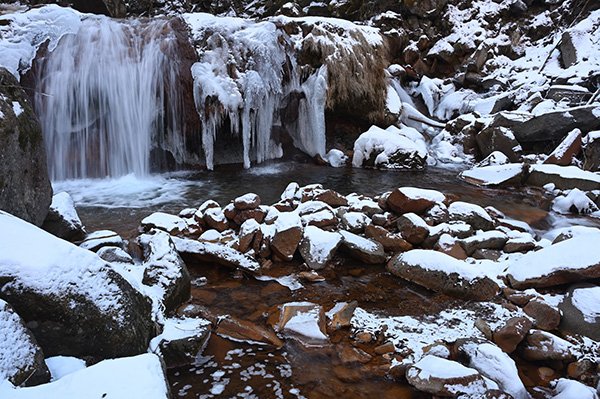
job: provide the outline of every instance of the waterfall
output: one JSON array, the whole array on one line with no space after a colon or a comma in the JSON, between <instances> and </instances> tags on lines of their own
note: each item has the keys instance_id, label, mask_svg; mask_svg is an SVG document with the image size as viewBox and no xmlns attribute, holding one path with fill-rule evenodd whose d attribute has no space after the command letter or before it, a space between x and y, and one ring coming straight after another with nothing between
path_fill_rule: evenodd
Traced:
<instances>
[{"instance_id":1,"label":"waterfall","mask_svg":"<svg viewBox=\"0 0 600 399\"><path fill-rule=\"evenodd\" d=\"M150 156L152 147L167 141L175 158L181 158L184 150L184 136L181 132L182 105L178 81L179 77L175 37L165 20L141 21L118 21L102 17L88 17L83 20L77 33L63 36L58 45L41 60L35 100L49 156L49 171L53 180L89 177L121 176L132 173L141 176L150 173Z\"/></svg>"}]
</instances>

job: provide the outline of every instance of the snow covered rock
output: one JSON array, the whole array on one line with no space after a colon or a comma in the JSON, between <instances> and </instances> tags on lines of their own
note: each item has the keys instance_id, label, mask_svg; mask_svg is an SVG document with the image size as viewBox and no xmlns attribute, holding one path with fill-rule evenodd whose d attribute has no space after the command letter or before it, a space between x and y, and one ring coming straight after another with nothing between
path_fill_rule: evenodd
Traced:
<instances>
[{"instance_id":1,"label":"snow covered rock","mask_svg":"<svg viewBox=\"0 0 600 399\"><path fill-rule=\"evenodd\" d=\"M363 213L359 212L345 212L341 217L342 227L343 225L344 229L354 233L361 233L365 230L366 226L370 224L371 220L368 216Z\"/></svg>"},{"instance_id":2,"label":"snow covered rock","mask_svg":"<svg viewBox=\"0 0 600 399\"><path fill-rule=\"evenodd\" d=\"M67 192L61 192L52 196L52 201L50 208L42 226L43 229L58 237L72 242L81 240L85 237L86 233L85 229L78 215L71 197Z\"/></svg>"},{"instance_id":3,"label":"snow covered rock","mask_svg":"<svg viewBox=\"0 0 600 399\"><path fill-rule=\"evenodd\" d=\"M578 334L588 337L596 341L600 341L600 287L589 284L580 284L570 287L567 294L559 305L559 309L561 310L563 315L559 330L563 332Z\"/></svg>"},{"instance_id":4,"label":"snow covered rock","mask_svg":"<svg viewBox=\"0 0 600 399\"><path fill-rule=\"evenodd\" d=\"M522 152L521 146L510 129L503 127L488 127L479 132L476 137L476 141L483 158L484 158L496 151L503 153L511 162L518 162Z\"/></svg>"},{"instance_id":5,"label":"snow covered rock","mask_svg":"<svg viewBox=\"0 0 600 399\"><path fill-rule=\"evenodd\" d=\"M287 261L291 261L302 237L303 228L301 219L297 214L289 212L291 213L281 213L275 222L276 231L271 242L271 248L280 260Z\"/></svg>"},{"instance_id":6,"label":"snow covered rock","mask_svg":"<svg viewBox=\"0 0 600 399\"><path fill-rule=\"evenodd\" d=\"M476 230L483 230L485 231L494 229L495 223L493 219L486 210L479 206L474 204L458 201L456 201L448 206L449 218L453 221L462 221L470 225Z\"/></svg>"},{"instance_id":7,"label":"snow covered rock","mask_svg":"<svg viewBox=\"0 0 600 399\"><path fill-rule=\"evenodd\" d=\"M144 271L142 282L145 285L153 287L160 292L159 296L166 312L174 311L181 304L189 299L191 294L191 282L189 273L185 264L179 255L169 234L160 230L151 230L148 234L144 234L138 237L138 241L143 249L144 255L144 261L143 265Z\"/></svg>"},{"instance_id":8,"label":"snow covered rock","mask_svg":"<svg viewBox=\"0 0 600 399\"><path fill-rule=\"evenodd\" d=\"M584 158L584 162L583 169L590 171L596 171L600 170L600 131L591 131L582 139Z\"/></svg>"},{"instance_id":9,"label":"snow covered rock","mask_svg":"<svg viewBox=\"0 0 600 399\"><path fill-rule=\"evenodd\" d=\"M598 207L582 190L575 188L562 195L558 196L554 199L552 206L552 210L559 213L566 214L572 213L579 214L589 214L600 211Z\"/></svg>"},{"instance_id":10,"label":"snow covered rock","mask_svg":"<svg viewBox=\"0 0 600 399\"><path fill-rule=\"evenodd\" d=\"M445 195L437 191L411 187L404 187L393 190L387 197L386 204L393 211L401 214L411 212L418 214L422 214L436 203L445 201L446 199Z\"/></svg>"},{"instance_id":11,"label":"snow covered rock","mask_svg":"<svg viewBox=\"0 0 600 399\"><path fill-rule=\"evenodd\" d=\"M0 384L0 396L4 399L29 399L50 398L73 399L87 398L128 399L138 397L148 399L170 399L169 389L162 363L159 357L153 354L143 354L138 356L106 360L84 369L64 376L56 381L34 387L15 389L5 384Z\"/></svg>"},{"instance_id":12,"label":"snow covered rock","mask_svg":"<svg viewBox=\"0 0 600 399\"><path fill-rule=\"evenodd\" d=\"M414 213L404 213L397 221L397 227L402 237L408 242L413 245L420 245L429 235L429 227L421 217Z\"/></svg>"},{"instance_id":13,"label":"snow covered rock","mask_svg":"<svg viewBox=\"0 0 600 399\"><path fill-rule=\"evenodd\" d=\"M406 251L412 249L412 245L401 237L400 235L392 233L382 227L371 224L366 227L365 232L366 237L378 242L382 245L385 251L394 253Z\"/></svg>"},{"instance_id":14,"label":"snow covered rock","mask_svg":"<svg viewBox=\"0 0 600 399\"><path fill-rule=\"evenodd\" d=\"M341 151L336 149L332 149L325 155L325 159L329 164L329 165L336 168L345 166L346 165L348 161L348 157Z\"/></svg>"},{"instance_id":15,"label":"snow covered rock","mask_svg":"<svg viewBox=\"0 0 600 399\"><path fill-rule=\"evenodd\" d=\"M0 335L2 338L0 341L0 382L6 379L16 386L23 385L30 386L48 382L50 378L50 373L44 362L44 355L41 349L38 345L33 335L25 325L23 321L13 310L7 303L0 299Z\"/></svg>"},{"instance_id":16,"label":"snow covered rock","mask_svg":"<svg viewBox=\"0 0 600 399\"><path fill-rule=\"evenodd\" d=\"M309 345L320 345L327 340L325 315L322 306L309 302L290 302L282 305L280 309L280 316L276 328L277 331L286 332L299 337L302 342Z\"/></svg>"},{"instance_id":17,"label":"snow covered rock","mask_svg":"<svg viewBox=\"0 0 600 399\"><path fill-rule=\"evenodd\" d=\"M252 193L249 193L242 196L235 198L233 202L236 209L239 210L245 210L254 209L261 205L261 201L260 197L256 194Z\"/></svg>"},{"instance_id":18,"label":"snow covered rock","mask_svg":"<svg viewBox=\"0 0 600 399\"><path fill-rule=\"evenodd\" d=\"M502 250L508 239L507 235L497 230L489 230L461 240L460 243L463 247L467 255L471 256L476 250L487 249L491 249Z\"/></svg>"},{"instance_id":19,"label":"snow covered rock","mask_svg":"<svg viewBox=\"0 0 600 399\"><path fill-rule=\"evenodd\" d=\"M182 218L178 216L169 214L162 212L156 212L146 217L141 221L141 225L144 231L148 231L153 228L159 229L165 231L170 234L177 234L181 233L186 229L187 225L186 221Z\"/></svg>"},{"instance_id":20,"label":"snow covered rock","mask_svg":"<svg viewBox=\"0 0 600 399\"><path fill-rule=\"evenodd\" d=\"M591 232L587 235L579 235L552 245L535 252L530 252L508 263L507 273L509 281L512 287L518 289L548 287L600 277L600 252L593 250L597 246L600 239L600 235Z\"/></svg>"},{"instance_id":21,"label":"snow covered rock","mask_svg":"<svg viewBox=\"0 0 600 399\"><path fill-rule=\"evenodd\" d=\"M407 381L417 389L421 391L429 393L436 396L443 396L456 397L462 394L476 394L483 395L487 390L483 378L477 370L466 367L457 362L430 355L426 355L419 361L407 369L406 374Z\"/></svg>"},{"instance_id":22,"label":"snow covered rock","mask_svg":"<svg viewBox=\"0 0 600 399\"><path fill-rule=\"evenodd\" d=\"M218 231L222 232L228 229L229 225L226 217L222 209L218 207L210 207L203 212L203 220L209 227Z\"/></svg>"},{"instance_id":23,"label":"snow covered rock","mask_svg":"<svg viewBox=\"0 0 600 399\"><path fill-rule=\"evenodd\" d=\"M541 361L558 360L568 362L575 360L576 356L576 349L571 343L551 333L539 330L533 330L528 334L522 346L521 354L524 358L531 361Z\"/></svg>"},{"instance_id":24,"label":"snow covered rock","mask_svg":"<svg viewBox=\"0 0 600 399\"><path fill-rule=\"evenodd\" d=\"M262 234L259 223L254 219L249 219L243 223L240 227L238 243L238 248L240 252L245 253L251 248L254 241L257 240L259 245L262 240Z\"/></svg>"},{"instance_id":25,"label":"snow covered rock","mask_svg":"<svg viewBox=\"0 0 600 399\"><path fill-rule=\"evenodd\" d=\"M544 330L549 331L555 330L559 326L561 319L561 313L558 309L539 298L532 298L523 309L524 313L531 317L534 322L534 327Z\"/></svg>"},{"instance_id":26,"label":"snow covered rock","mask_svg":"<svg viewBox=\"0 0 600 399\"><path fill-rule=\"evenodd\" d=\"M161 334L153 338L150 343L149 349L153 352L161 356L169 368L189 365L200 355L207 343L211 332L211 322L205 319L185 318L170 318L165 320Z\"/></svg>"},{"instance_id":27,"label":"snow covered rock","mask_svg":"<svg viewBox=\"0 0 600 399\"><path fill-rule=\"evenodd\" d=\"M598 399L598 395L597 391L593 388L583 384L577 381L564 378L553 381L550 385L554 387L554 394L551 399L569 399L573 398L584 399Z\"/></svg>"},{"instance_id":28,"label":"snow covered rock","mask_svg":"<svg viewBox=\"0 0 600 399\"><path fill-rule=\"evenodd\" d=\"M524 178L524 164L504 164L502 165L492 165L472 168L472 169L464 171L459 174L459 177L469 183L480 186L519 186Z\"/></svg>"},{"instance_id":29,"label":"snow covered rock","mask_svg":"<svg viewBox=\"0 0 600 399\"><path fill-rule=\"evenodd\" d=\"M383 264L386 260L386 256L383 247L380 243L343 230L338 231L343 236L342 245L343 249L349 253L354 258L367 264Z\"/></svg>"},{"instance_id":30,"label":"snow covered rock","mask_svg":"<svg viewBox=\"0 0 600 399\"><path fill-rule=\"evenodd\" d=\"M486 276L475 266L459 260L441 252L430 250L412 250L395 256L388 262L387 269L393 274L406 280L411 281L431 290L460 298L476 300L488 300L494 298L499 290L498 284Z\"/></svg>"},{"instance_id":31,"label":"snow covered rock","mask_svg":"<svg viewBox=\"0 0 600 399\"><path fill-rule=\"evenodd\" d=\"M333 257L335 253L342 241L342 235L336 232L327 232L315 226L309 226L304 229L302 240L299 247L299 251L304 260L309 267L315 270L323 269Z\"/></svg>"},{"instance_id":32,"label":"snow covered rock","mask_svg":"<svg viewBox=\"0 0 600 399\"><path fill-rule=\"evenodd\" d=\"M133 258L125 251L119 247L107 246L109 247L103 247L99 249L97 253L99 257L107 262L111 263L115 262L116 263L124 263L133 264L134 262Z\"/></svg>"},{"instance_id":33,"label":"snow covered rock","mask_svg":"<svg viewBox=\"0 0 600 399\"><path fill-rule=\"evenodd\" d=\"M600 175L592 172L584 171L574 166L563 166L546 164L548 165L531 165L529 168L529 175L527 179L527 184L539 187L543 187L547 184L552 183L557 188L563 190L568 190L576 188L585 191L600 190Z\"/></svg>"},{"instance_id":34,"label":"snow covered rock","mask_svg":"<svg viewBox=\"0 0 600 399\"><path fill-rule=\"evenodd\" d=\"M426 166L427 154L427 150L423 138L417 139L420 135L416 130L405 126L401 130L392 125L385 130L373 125L368 131L360 135L354 145L354 153L352 163L354 167L370 166L394 169L402 168L417 169L421 169Z\"/></svg>"},{"instance_id":35,"label":"snow covered rock","mask_svg":"<svg viewBox=\"0 0 600 399\"><path fill-rule=\"evenodd\" d=\"M577 156L581 152L582 144L582 134L580 129L574 129L573 131L569 132L563 140L548 157L544 162L546 164L554 164L564 166L571 165L573 158Z\"/></svg>"},{"instance_id":36,"label":"snow covered rock","mask_svg":"<svg viewBox=\"0 0 600 399\"><path fill-rule=\"evenodd\" d=\"M223 245L207 242L203 242L187 239L172 237L173 241L177 250L184 259L188 259L193 262L203 262L220 264L226 267L234 268L238 268L243 271L249 272L254 274L260 271L260 265L254 259L232 248Z\"/></svg>"},{"instance_id":37,"label":"snow covered rock","mask_svg":"<svg viewBox=\"0 0 600 399\"><path fill-rule=\"evenodd\" d=\"M333 190L327 189L325 190L321 190L315 193L313 200L322 202L328 205L333 208L336 208L342 206L348 206L348 201L346 197Z\"/></svg>"},{"instance_id":38,"label":"snow covered rock","mask_svg":"<svg viewBox=\"0 0 600 399\"><path fill-rule=\"evenodd\" d=\"M506 353L512 353L528 334L533 324L529 318L525 317L512 317L507 320L494 331L493 332L493 342L497 345Z\"/></svg>"},{"instance_id":39,"label":"snow covered rock","mask_svg":"<svg viewBox=\"0 0 600 399\"><path fill-rule=\"evenodd\" d=\"M148 300L137 291L105 262L95 254L60 239L4 212L0 212L0 278L1 284L0 297L10 303L29 325L46 355L60 354L78 356L93 356L100 358L127 356L145 351L155 328L151 318L151 306Z\"/></svg>"},{"instance_id":40,"label":"snow covered rock","mask_svg":"<svg viewBox=\"0 0 600 399\"><path fill-rule=\"evenodd\" d=\"M124 242L120 235L113 231L109 230L100 230L87 234L80 246L82 248L87 249L91 251L96 252L102 247L111 246L122 247L124 246Z\"/></svg>"}]
</instances>

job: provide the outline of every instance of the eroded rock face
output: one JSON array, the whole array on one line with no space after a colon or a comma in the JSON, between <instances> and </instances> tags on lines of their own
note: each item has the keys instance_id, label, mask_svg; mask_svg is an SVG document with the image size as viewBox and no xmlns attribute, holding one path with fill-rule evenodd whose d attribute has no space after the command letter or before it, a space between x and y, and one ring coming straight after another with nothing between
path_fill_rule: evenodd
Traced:
<instances>
[{"instance_id":1,"label":"eroded rock face","mask_svg":"<svg viewBox=\"0 0 600 399\"><path fill-rule=\"evenodd\" d=\"M4 210L35 225L40 226L46 217L52 198L52 190L47 172L46 155L41 128L25 92L13 75L4 68L0 68L0 209Z\"/></svg>"}]
</instances>

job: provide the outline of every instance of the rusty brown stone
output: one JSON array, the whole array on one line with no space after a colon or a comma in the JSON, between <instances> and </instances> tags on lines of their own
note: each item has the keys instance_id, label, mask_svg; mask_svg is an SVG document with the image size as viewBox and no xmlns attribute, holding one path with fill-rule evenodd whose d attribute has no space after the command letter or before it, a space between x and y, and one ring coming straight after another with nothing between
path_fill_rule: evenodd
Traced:
<instances>
[{"instance_id":1,"label":"rusty brown stone","mask_svg":"<svg viewBox=\"0 0 600 399\"><path fill-rule=\"evenodd\" d=\"M507 320L503 326L493 332L493 340L505 353L512 353L523 340L533 325L529 319L525 317L514 317Z\"/></svg>"}]
</instances>

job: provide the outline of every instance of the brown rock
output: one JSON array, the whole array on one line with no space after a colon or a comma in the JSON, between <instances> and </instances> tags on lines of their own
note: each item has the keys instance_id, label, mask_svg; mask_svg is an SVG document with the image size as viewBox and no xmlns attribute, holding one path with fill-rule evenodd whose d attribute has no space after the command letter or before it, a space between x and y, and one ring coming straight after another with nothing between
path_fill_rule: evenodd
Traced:
<instances>
[{"instance_id":1,"label":"brown rock","mask_svg":"<svg viewBox=\"0 0 600 399\"><path fill-rule=\"evenodd\" d=\"M220 232L226 231L229 227L227 220L223 212L220 208L208 208L204 213L203 220L209 227L214 229Z\"/></svg>"},{"instance_id":2,"label":"brown rock","mask_svg":"<svg viewBox=\"0 0 600 399\"><path fill-rule=\"evenodd\" d=\"M358 305L358 301L353 301L346 304L333 314L329 323L329 327L334 330L336 330L347 327L350 327L351 323L350 323L353 316L354 312Z\"/></svg>"},{"instance_id":3,"label":"brown rock","mask_svg":"<svg viewBox=\"0 0 600 399\"><path fill-rule=\"evenodd\" d=\"M407 251L413 248L412 244L405 240L400 236L396 234L391 233L386 229L382 227L371 224L366 226L365 231L366 237L370 238L378 242L383 246L385 251L394 253Z\"/></svg>"},{"instance_id":4,"label":"brown rock","mask_svg":"<svg viewBox=\"0 0 600 399\"><path fill-rule=\"evenodd\" d=\"M272 330L244 320L238 319L229 315L220 319L216 331L218 335L231 338L235 340L248 340L262 343L279 348L283 347L283 343Z\"/></svg>"},{"instance_id":5,"label":"brown rock","mask_svg":"<svg viewBox=\"0 0 600 399\"><path fill-rule=\"evenodd\" d=\"M238 210L248 210L257 208L261 203L260 197L256 194L252 193L248 193L235 199L233 203L234 203L234 207Z\"/></svg>"},{"instance_id":6,"label":"brown rock","mask_svg":"<svg viewBox=\"0 0 600 399\"><path fill-rule=\"evenodd\" d=\"M384 344L376 347L375 349L374 347L374 352L379 355L382 355L387 353L391 353L395 352L395 347L393 343L389 342L388 342Z\"/></svg>"},{"instance_id":7,"label":"brown rock","mask_svg":"<svg viewBox=\"0 0 600 399\"><path fill-rule=\"evenodd\" d=\"M582 134L580 129L575 129L569 133L543 163L548 164L554 164L564 166L571 165L573 158L577 156L581 152L582 146Z\"/></svg>"},{"instance_id":8,"label":"brown rock","mask_svg":"<svg viewBox=\"0 0 600 399\"><path fill-rule=\"evenodd\" d=\"M523 340L531 328L533 324L528 318L522 317L514 317L507 320L503 326L493 332L493 342L497 344L505 353L512 353Z\"/></svg>"},{"instance_id":9,"label":"brown rock","mask_svg":"<svg viewBox=\"0 0 600 399\"><path fill-rule=\"evenodd\" d=\"M413 213L406 213L397 220L397 226L400 233L404 239L413 245L418 245L422 243L429 234L429 229L427 225L423 219L417 215Z\"/></svg>"},{"instance_id":10,"label":"brown rock","mask_svg":"<svg viewBox=\"0 0 600 399\"><path fill-rule=\"evenodd\" d=\"M355 337L354 337L357 342L362 343L368 343L372 342L375 338L371 333L364 331L356 334Z\"/></svg>"},{"instance_id":11,"label":"brown rock","mask_svg":"<svg viewBox=\"0 0 600 399\"><path fill-rule=\"evenodd\" d=\"M314 196L314 200L323 202L333 207L348 206L348 201L344 196L333 190L328 189L320 192Z\"/></svg>"},{"instance_id":12,"label":"brown rock","mask_svg":"<svg viewBox=\"0 0 600 399\"><path fill-rule=\"evenodd\" d=\"M270 248L279 259L283 261L291 261L303 235L303 229L297 223L292 225L284 226L278 228L271 242Z\"/></svg>"},{"instance_id":13,"label":"brown rock","mask_svg":"<svg viewBox=\"0 0 600 399\"><path fill-rule=\"evenodd\" d=\"M434 247L435 250L446 254L451 256L456 259L465 260L468 256L460 244L456 240L454 243L447 245L440 245L438 242Z\"/></svg>"},{"instance_id":14,"label":"brown rock","mask_svg":"<svg viewBox=\"0 0 600 399\"><path fill-rule=\"evenodd\" d=\"M415 196L408 190L404 190L403 187L392 191L387 198L387 204L390 209L401 214L410 212L418 214L422 214L436 203L431 197L439 196L440 197L444 197L441 193L430 190L422 190L427 193L430 192L436 194L432 196Z\"/></svg>"},{"instance_id":15,"label":"brown rock","mask_svg":"<svg viewBox=\"0 0 600 399\"><path fill-rule=\"evenodd\" d=\"M235 224L240 225L246 221L252 219L256 220L259 224L263 222L267 213L264 209L257 208L255 209L244 210L236 212L232 220Z\"/></svg>"},{"instance_id":16,"label":"brown rock","mask_svg":"<svg viewBox=\"0 0 600 399\"><path fill-rule=\"evenodd\" d=\"M537 298L532 300L522 309L525 313L533 318L535 327L544 330L553 330L559 327L561 316L560 311L551 306L542 300Z\"/></svg>"},{"instance_id":17,"label":"brown rock","mask_svg":"<svg viewBox=\"0 0 600 399\"><path fill-rule=\"evenodd\" d=\"M406 378L409 384L410 384L420 391L426 392L436 396L453 397L457 397L460 393L483 394L486 390L484 381L479 372L473 369L463 366L459 363L449 360L429 355L427 355L418 362L408 368L406 372Z\"/></svg>"},{"instance_id":18,"label":"brown rock","mask_svg":"<svg viewBox=\"0 0 600 399\"><path fill-rule=\"evenodd\" d=\"M527 360L534 361L545 361L556 360L570 362L574 361L576 357L570 343L550 333L539 330L533 330L527 337L522 347L521 355Z\"/></svg>"},{"instance_id":19,"label":"brown rock","mask_svg":"<svg viewBox=\"0 0 600 399\"><path fill-rule=\"evenodd\" d=\"M353 257L367 264L382 264L386 261L386 257L383 246L378 242L364 238L352 233L342 230L339 231L343 238L342 243L342 248Z\"/></svg>"},{"instance_id":20,"label":"brown rock","mask_svg":"<svg viewBox=\"0 0 600 399\"><path fill-rule=\"evenodd\" d=\"M340 344L336 346L337 352L340 359L343 364L361 363L364 364L369 362L373 357L361 349L350 346Z\"/></svg>"}]
</instances>

